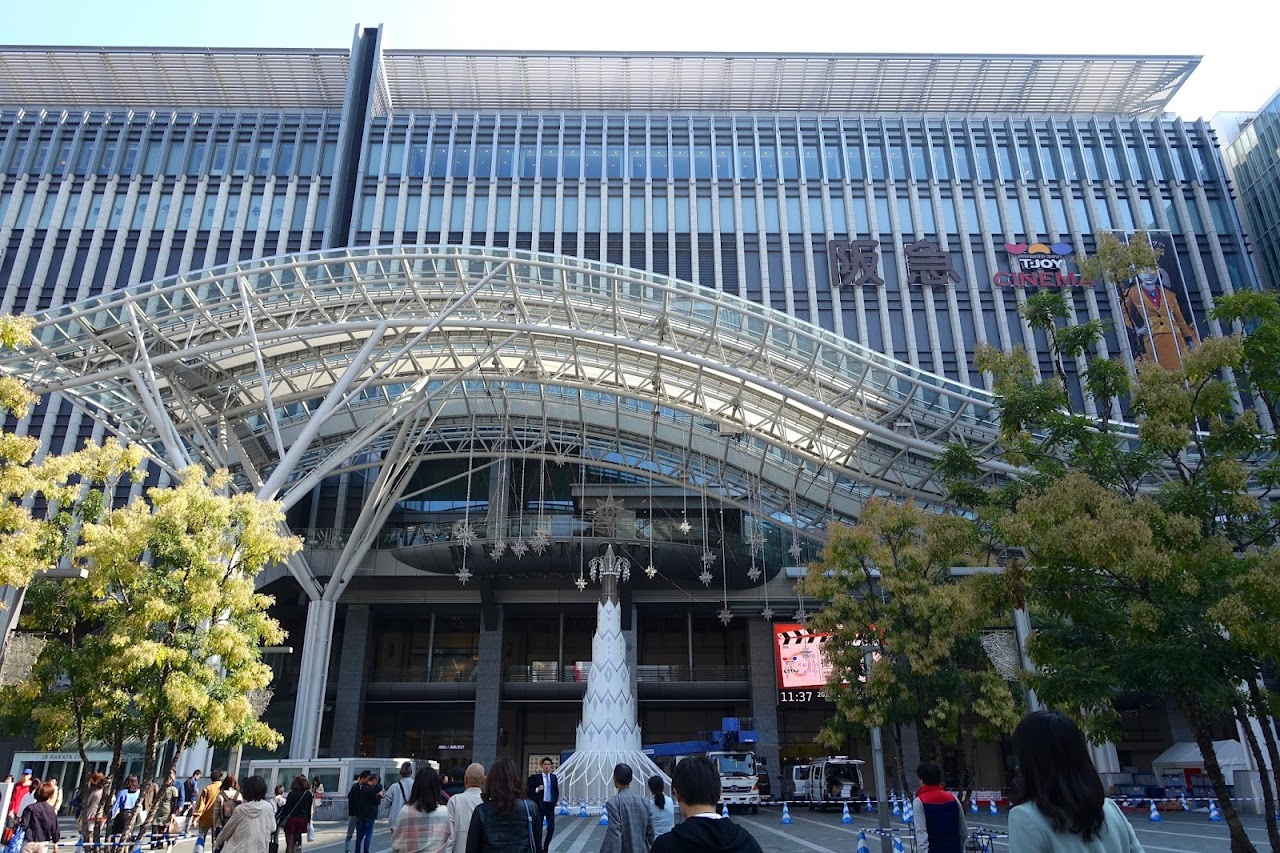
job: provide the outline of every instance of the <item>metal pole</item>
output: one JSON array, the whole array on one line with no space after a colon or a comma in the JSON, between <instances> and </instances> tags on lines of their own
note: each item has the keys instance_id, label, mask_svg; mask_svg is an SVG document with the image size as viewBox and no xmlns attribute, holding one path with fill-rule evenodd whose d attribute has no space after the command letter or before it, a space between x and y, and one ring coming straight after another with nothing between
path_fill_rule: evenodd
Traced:
<instances>
[{"instance_id":1,"label":"metal pole","mask_svg":"<svg viewBox=\"0 0 1280 853\"><path fill-rule=\"evenodd\" d=\"M1027 641L1031 632L1031 624L1029 614L1025 606L1014 607L1013 614L1015 640L1018 646L1019 657L1022 668L1028 672L1035 672L1035 667L1027 650ZM1025 689L1025 695L1028 711L1037 711L1043 707L1034 690L1029 687Z\"/></svg>"},{"instance_id":2,"label":"metal pole","mask_svg":"<svg viewBox=\"0 0 1280 853\"><path fill-rule=\"evenodd\" d=\"M872 754L873 772L876 787L878 824L881 829L888 829L890 825L890 813L885 794L887 787L887 777L881 727L877 726L870 730ZM880 837L881 853L891 853L891 838L885 834ZM874 654L868 650L864 655L865 673L869 679Z\"/></svg>"}]
</instances>

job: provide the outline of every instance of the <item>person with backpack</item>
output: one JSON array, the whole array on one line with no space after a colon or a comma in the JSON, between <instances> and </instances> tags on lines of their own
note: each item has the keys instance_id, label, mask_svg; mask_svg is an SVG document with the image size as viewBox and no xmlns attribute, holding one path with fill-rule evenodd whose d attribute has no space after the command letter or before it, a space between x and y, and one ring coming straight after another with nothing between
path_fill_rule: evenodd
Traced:
<instances>
[{"instance_id":1,"label":"person with backpack","mask_svg":"<svg viewBox=\"0 0 1280 853\"><path fill-rule=\"evenodd\" d=\"M223 788L223 794L234 793L235 797L232 812L225 820L216 838L214 853L268 853L271 836L276 830L276 818L274 806L266 800L267 784L261 776L253 775L244 780L243 790Z\"/></svg>"},{"instance_id":2,"label":"person with backpack","mask_svg":"<svg viewBox=\"0 0 1280 853\"><path fill-rule=\"evenodd\" d=\"M389 787L387 795L389 806L388 826L394 828L397 816L409 799L413 784L413 766L411 762L406 761L399 768L399 780Z\"/></svg>"},{"instance_id":3,"label":"person with backpack","mask_svg":"<svg viewBox=\"0 0 1280 853\"><path fill-rule=\"evenodd\" d=\"M216 841L222 829L231 818L236 808L243 800L242 794L238 789L237 781L234 776L227 775L223 780L215 802L213 825L213 836Z\"/></svg>"}]
</instances>

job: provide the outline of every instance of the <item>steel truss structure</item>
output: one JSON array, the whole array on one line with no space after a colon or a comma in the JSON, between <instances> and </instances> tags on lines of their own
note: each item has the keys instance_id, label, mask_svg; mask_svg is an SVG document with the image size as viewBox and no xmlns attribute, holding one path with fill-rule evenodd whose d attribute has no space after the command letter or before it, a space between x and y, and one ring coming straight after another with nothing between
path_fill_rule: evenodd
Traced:
<instances>
[{"instance_id":1,"label":"steel truss structure","mask_svg":"<svg viewBox=\"0 0 1280 853\"><path fill-rule=\"evenodd\" d=\"M541 458L621 471L708 495L818 539L831 521L853 521L869 496L884 495L936 505L945 497L932 465L946 443L970 446L994 474L1013 472L992 453L997 440L997 401L988 393L911 367L804 321L723 292L640 271L576 258L492 248L433 246L333 250L240 263L149 282L38 314L33 347L0 357L0 368L28 380L37 392L67 394L122 436L140 442L172 470L194 463L231 469L242 488L292 507L327 477L355 470L376 470L376 481L326 584L297 556L288 568L311 599L292 747L293 757L311 757L317 747L336 602L421 464L439 458Z\"/></svg>"}]
</instances>

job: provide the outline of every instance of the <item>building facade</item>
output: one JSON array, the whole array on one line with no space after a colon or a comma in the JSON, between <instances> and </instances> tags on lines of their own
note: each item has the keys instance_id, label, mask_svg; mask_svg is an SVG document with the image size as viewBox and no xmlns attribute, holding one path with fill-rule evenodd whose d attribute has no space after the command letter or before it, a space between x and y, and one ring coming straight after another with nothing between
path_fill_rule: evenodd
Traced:
<instances>
[{"instance_id":1,"label":"building facade","mask_svg":"<svg viewBox=\"0 0 1280 853\"><path fill-rule=\"evenodd\" d=\"M161 280L218 282L238 268L271 271L366 249L408 263L427 254L390 247L475 247L499 256L548 258L541 270L694 285L692 300L769 308L769 323L802 321L805 338L851 348L913 401L846 457L887 455L882 471L905 471L938 446L920 424L991 400L972 358L978 346L1025 347L1043 372L1054 370L1047 348L1017 313L1030 288L1064 288L1077 321L1103 320L1106 356L1175 360L1201 337L1222 333L1206 314L1215 296L1257 286L1214 135L1206 124L1162 113L1198 60L1186 57L978 57L464 53L381 50L379 30L358 30L351 51L0 49L0 310L31 313ZM791 478L734 461L766 418L735 420L732 396L720 407L665 391L602 392L607 372L571 376L527 354L499 380L458 380L457 422L470 438L435 432L392 500L378 504L383 464L353 454L289 506L289 525L306 540L307 575L282 566L263 575L296 653L272 658L280 676L268 717L285 735L289 757L366 755L431 757L448 766L510 753L519 761L571 748L590 650L595 594L574 583L606 540L631 540L635 576L624 598L645 742L685 741L729 716L754 717L773 768L820 753L813 739L830 709L813 690L781 690L779 627L806 612L793 581L831 518L850 520L867 494L925 497L889 476L833 475L821 496L814 485L840 466L812 444L835 433L843 397L828 398L828 420L792 443ZM1156 343L1138 285L1083 282L1070 259L1108 231L1129 238L1145 230L1162 248L1163 309L1182 319L1169 347ZM55 453L107 435L103 421L68 396L49 396L21 427ZM285 460L290 432L321 408L303 395L244 422L241 477L257 451ZM1118 761L1141 768L1172 736L1139 711ZM626 435L595 418L601 406L653 425ZM982 782L1003 785L1006 767L996 746L983 755ZM255 339L252 351L263 371L286 359ZM346 293L380 278L351 261ZM704 427L717 435L719 457L699 450ZM524 318L519 294L498 313ZM512 555L542 532L545 549ZM664 313L653 346L674 335ZM708 335L728 321L708 313ZM310 360L331 344L308 342Z\"/></svg>"},{"instance_id":2,"label":"building facade","mask_svg":"<svg viewBox=\"0 0 1280 853\"><path fill-rule=\"evenodd\" d=\"M1256 113L1252 115L1226 148L1226 156L1253 244L1258 272L1265 286L1272 287L1280 286L1280 91Z\"/></svg>"}]
</instances>

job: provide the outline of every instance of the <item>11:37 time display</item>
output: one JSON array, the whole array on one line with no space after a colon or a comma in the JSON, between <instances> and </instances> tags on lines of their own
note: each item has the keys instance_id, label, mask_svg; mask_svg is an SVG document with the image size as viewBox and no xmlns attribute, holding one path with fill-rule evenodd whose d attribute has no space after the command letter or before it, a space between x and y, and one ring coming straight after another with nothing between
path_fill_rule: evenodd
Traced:
<instances>
[{"instance_id":1,"label":"11:37 time display","mask_svg":"<svg viewBox=\"0 0 1280 853\"><path fill-rule=\"evenodd\" d=\"M816 690L790 689L779 690L779 704L784 704L807 703L815 701L820 698L820 692Z\"/></svg>"}]
</instances>

